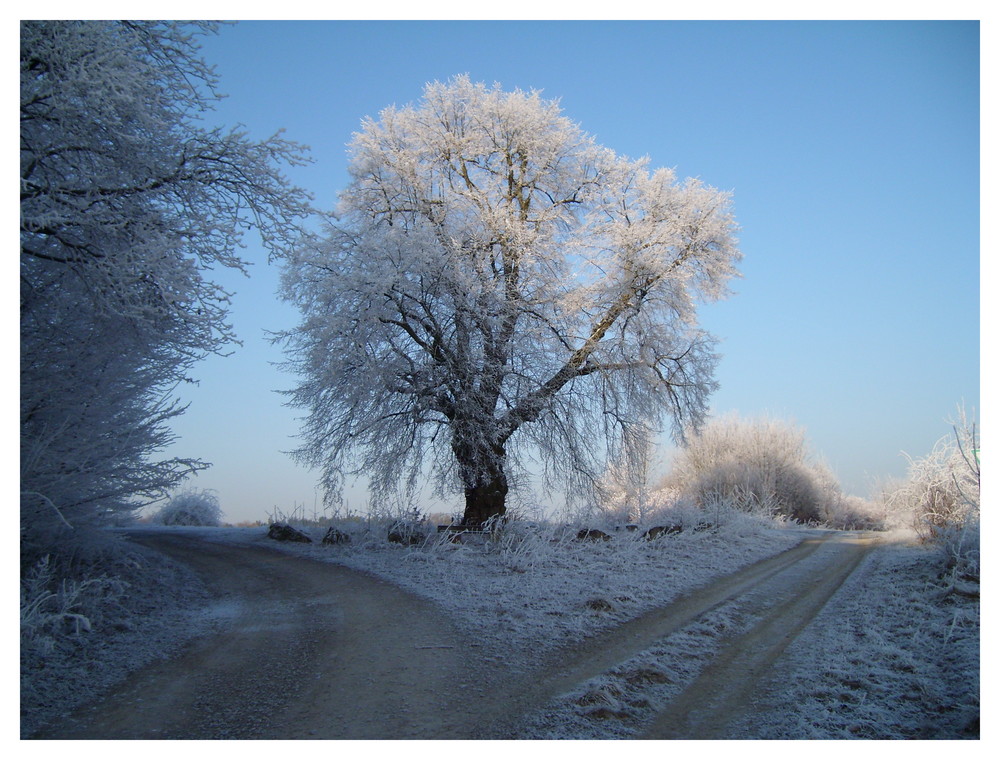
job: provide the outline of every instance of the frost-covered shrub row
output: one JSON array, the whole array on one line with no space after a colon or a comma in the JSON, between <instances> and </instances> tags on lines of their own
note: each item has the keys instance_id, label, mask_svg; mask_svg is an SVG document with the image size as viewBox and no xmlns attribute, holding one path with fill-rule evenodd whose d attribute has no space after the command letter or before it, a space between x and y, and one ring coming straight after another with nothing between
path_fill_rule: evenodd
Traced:
<instances>
[{"instance_id":1,"label":"frost-covered shrub row","mask_svg":"<svg viewBox=\"0 0 1000 760\"><path fill-rule=\"evenodd\" d=\"M598 510L606 519L629 522L656 521L663 511L696 522L705 519L705 513L721 508L774 516L846 530L878 530L886 527L884 511L864 498L844 494L831 471L808 454L803 431L785 422L767 419L747 420L729 416L709 423L702 431L689 431L686 444L674 459L670 472L653 485L651 448L631 463L612 463L601 484Z\"/></svg>"},{"instance_id":2,"label":"frost-covered shrub row","mask_svg":"<svg viewBox=\"0 0 1000 760\"><path fill-rule=\"evenodd\" d=\"M803 431L787 423L770 419L742 420L735 416L711 421L703 430L689 434L686 444L675 459L665 484L680 498L702 508L718 503L726 503L748 511L765 511L801 522L823 522L842 505L842 493L829 469L809 456Z\"/></svg>"},{"instance_id":3,"label":"frost-covered shrub row","mask_svg":"<svg viewBox=\"0 0 1000 760\"><path fill-rule=\"evenodd\" d=\"M217 498L214 493L208 490L189 490L176 495L154 516L154 522L164 525L197 526L220 526L223 514Z\"/></svg>"}]
</instances>

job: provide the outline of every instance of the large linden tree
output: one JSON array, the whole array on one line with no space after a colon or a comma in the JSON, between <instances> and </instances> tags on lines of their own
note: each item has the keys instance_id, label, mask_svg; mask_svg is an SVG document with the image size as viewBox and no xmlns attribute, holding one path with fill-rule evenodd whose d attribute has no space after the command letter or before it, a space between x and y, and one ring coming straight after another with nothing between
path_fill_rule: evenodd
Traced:
<instances>
[{"instance_id":1,"label":"large linden tree","mask_svg":"<svg viewBox=\"0 0 1000 760\"><path fill-rule=\"evenodd\" d=\"M413 484L429 466L441 487L465 493L464 523L474 526L505 512L508 492L527 482L527 466L541 463L544 482L584 494L607 460L645 444L650 431L668 420L675 433L703 419L714 383L713 339L698 327L696 304L724 297L739 260L729 196L692 179L679 183L670 169L649 170L647 160L630 160L598 145L537 92L508 92L459 78L426 86L422 102L365 119L350 148L350 183L326 232L300 247L285 267L284 296L301 308L302 325L282 336L302 384L288 393L291 404L308 410L299 458L321 469L329 497L335 498L349 474L366 474L378 494Z\"/></svg>"}]
</instances>

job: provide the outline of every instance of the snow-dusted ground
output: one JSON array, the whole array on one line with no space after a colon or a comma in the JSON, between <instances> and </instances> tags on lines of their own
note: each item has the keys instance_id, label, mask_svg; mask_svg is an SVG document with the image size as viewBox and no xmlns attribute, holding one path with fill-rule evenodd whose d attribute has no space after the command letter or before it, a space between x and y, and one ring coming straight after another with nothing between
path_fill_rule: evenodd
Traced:
<instances>
[{"instance_id":1,"label":"snow-dusted ground","mask_svg":"<svg viewBox=\"0 0 1000 760\"><path fill-rule=\"evenodd\" d=\"M689 531L647 543L634 534L619 532L611 542L572 541L574 530L563 534L521 526L493 545L478 539L465 545L436 541L422 547L406 548L384 542L384 526L349 525L354 539L350 545L322 546L322 529L312 529L313 544L278 543L265 537L266 528L182 528L205 540L265 545L372 573L437 603L503 667L524 671L541 662L552 650L612 627L756 561L780 553L815 532L739 518L715 533ZM927 549L890 546L876 550L786 654L767 700L772 718L744 727L746 738L806 738L948 736L961 739L978 713L978 600L936 597L934 582L940 559ZM29 716L22 715L22 732L104 690L143 662L169 652L213 622L210 606L194 580L173 567L172 579L136 596L155 605L126 631L104 627L86 635L71 658L55 659L43 683L46 700L29 703ZM622 701L660 705L708 661L724 636L748 624L736 606L726 605L528 720L523 727L524 738L612 738L631 735L621 722L582 720L583 711ZM675 672L664 678L663 662L671 662Z\"/></svg>"},{"instance_id":2,"label":"snow-dusted ground","mask_svg":"<svg viewBox=\"0 0 1000 760\"><path fill-rule=\"evenodd\" d=\"M939 551L895 537L873 550L815 618L792 642L753 698L753 710L729 726L725 739L979 739L979 600L943 592L946 585L939 577L945 564ZM525 738L634 738L709 665L726 642L751 630L758 620L754 613L761 596L773 593L768 581L754 590L723 605L599 677L593 678L530 716L522 730ZM809 560L796 569L808 572Z\"/></svg>"}]
</instances>

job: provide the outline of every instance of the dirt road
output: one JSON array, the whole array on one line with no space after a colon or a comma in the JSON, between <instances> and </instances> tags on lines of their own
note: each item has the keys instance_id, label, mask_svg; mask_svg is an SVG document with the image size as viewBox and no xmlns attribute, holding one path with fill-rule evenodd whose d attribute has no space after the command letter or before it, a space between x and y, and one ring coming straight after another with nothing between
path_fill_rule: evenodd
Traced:
<instances>
[{"instance_id":1,"label":"dirt road","mask_svg":"<svg viewBox=\"0 0 1000 760\"><path fill-rule=\"evenodd\" d=\"M787 647L815 617L834 593L860 563L873 544L873 538L842 535L825 541L807 542L798 548L816 552L807 560L790 563L776 570L769 581L762 584L743 612L759 619L749 630L728 640L710 664L686 690L661 713L642 737L649 739L739 739L729 732L729 728L754 709L753 698L755 689L768 669Z\"/></svg>"},{"instance_id":2,"label":"dirt road","mask_svg":"<svg viewBox=\"0 0 1000 760\"><path fill-rule=\"evenodd\" d=\"M478 673L476 648L462 640L435 607L368 575L266 549L219 545L181 536L158 534L140 540L183 562L202 574L221 604L229 608L229 622L221 632L198 641L177 658L145 668L97 704L80 709L68 721L51 727L38 738L167 739L292 739L391 739L466 736L474 716L468 707L488 695Z\"/></svg>"},{"instance_id":3,"label":"dirt road","mask_svg":"<svg viewBox=\"0 0 1000 760\"><path fill-rule=\"evenodd\" d=\"M464 640L436 607L366 574L261 548L224 546L171 535L148 536L142 541L188 564L203 575L231 620L220 633L197 641L178 658L147 667L105 698L46 730L39 738L306 738L310 739L503 738L517 736L518 716L536 709L585 680L602 673L727 601L746 597L759 621L751 630L726 643L714 663L649 726L645 738L723 738L730 719L752 708L751 695L759 677L851 572L871 543L852 534L830 534L758 563L551 659L551 664L526 678L486 663L475 643Z\"/></svg>"},{"instance_id":4,"label":"dirt road","mask_svg":"<svg viewBox=\"0 0 1000 760\"><path fill-rule=\"evenodd\" d=\"M871 534L824 532L778 555L759 562L701 588L667 606L649 612L613 630L591 638L554 658L552 664L506 697L517 709L509 712L513 717L548 703L587 680L603 674L677 632L709 612L730 603L739 603L741 616L756 620L747 632L725 639L713 662L636 737L650 739L740 739L728 733L728 728L754 709L755 689L769 667L816 615L878 540ZM516 733L516 717L495 726L495 734Z\"/></svg>"}]
</instances>

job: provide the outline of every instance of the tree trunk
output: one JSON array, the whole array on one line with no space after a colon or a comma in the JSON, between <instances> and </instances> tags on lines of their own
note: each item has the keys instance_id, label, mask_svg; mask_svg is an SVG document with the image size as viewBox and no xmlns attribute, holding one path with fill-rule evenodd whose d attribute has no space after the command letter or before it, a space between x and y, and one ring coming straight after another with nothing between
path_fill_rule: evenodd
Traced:
<instances>
[{"instance_id":1,"label":"tree trunk","mask_svg":"<svg viewBox=\"0 0 1000 760\"><path fill-rule=\"evenodd\" d=\"M508 490L507 480L501 468L500 472L487 482L465 488L466 505L463 520L464 525L477 528L490 519L504 515L506 511L505 501Z\"/></svg>"},{"instance_id":2,"label":"tree trunk","mask_svg":"<svg viewBox=\"0 0 1000 760\"><path fill-rule=\"evenodd\" d=\"M487 447L478 442L474 444L455 442L452 447L459 464L463 482L466 504L462 524L469 527L479 527L488 520L504 515L506 511L505 501L509 488L504 468L505 460L505 452L502 446Z\"/></svg>"}]
</instances>

